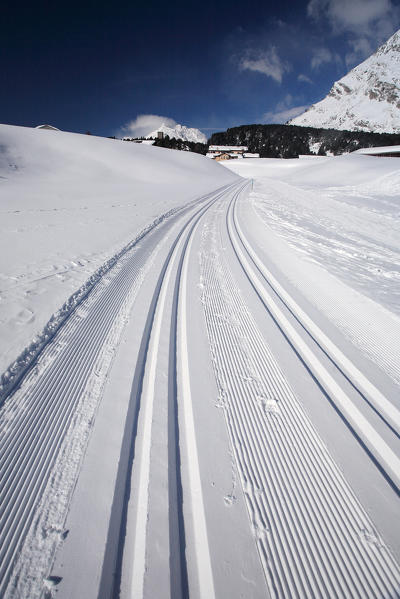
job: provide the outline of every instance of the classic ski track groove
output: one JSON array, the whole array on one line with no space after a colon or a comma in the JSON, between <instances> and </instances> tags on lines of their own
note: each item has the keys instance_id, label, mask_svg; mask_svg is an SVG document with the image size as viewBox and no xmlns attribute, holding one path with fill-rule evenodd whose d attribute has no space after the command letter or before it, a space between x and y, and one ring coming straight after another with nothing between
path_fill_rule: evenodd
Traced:
<instances>
[{"instance_id":1,"label":"classic ski track groove","mask_svg":"<svg viewBox=\"0 0 400 599\"><path fill-rule=\"evenodd\" d=\"M181 296L181 289L186 283L186 278L181 279L182 262L186 273L188 245L201 217L216 200L213 200L189 219L177 237L173 250L166 262L166 267L156 301L152 327L150 333L140 400L141 410L139 417L139 425L141 429L141 444L138 463L134 462L134 466L140 471L136 501L136 524L134 538L133 562L131 566L132 576L129 595L132 599L142 597L144 593L144 583L146 571L146 549L147 525L149 510L149 497L148 492L150 479L152 436L152 425L158 354L161 340L161 326L173 271L176 263L180 262L176 276L180 284L173 286L174 299ZM190 465L189 487L187 495L191 503L194 516L194 530L199 582L200 586L199 596L208 599L214 598L212 572L209 553L196 444L194 434L193 416L191 412L190 385L188 390L187 372L185 368L182 379L185 392L182 398L184 406L185 426L183 431L188 449L188 458ZM178 356L169 354L169 360L174 363L169 370L176 371L175 361L185 363L184 354L177 343ZM186 319L186 309L178 310L180 320ZM178 330L170 330L170 336L178 337ZM169 464L167 468L176 468L176 464ZM177 329L181 325L177 322Z\"/></svg>"},{"instance_id":2,"label":"classic ski track groove","mask_svg":"<svg viewBox=\"0 0 400 599\"><path fill-rule=\"evenodd\" d=\"M222 240L214 241L216 256L202 259L202 274L204 286L203 302L215 369L228 430L236 460L257 545L271 597L292 599L310 597L365 598L398 597L400 586L400 569L388 549L383 545L372 523L335 464L291 390L283 374L261 336L218 249ZM214 222L214 240L218 237L218 222ZM227 234L235 235L231 224ZM238 244L237 238L232 247L236 251ZM227 221L232 218L230 209Z\"/></svg>"},{"instance_id":3,"label":"classic ski track groove","mask_svg":"<svg viewBox=\"0 0 400 599\"><path fill-rule=\"evenodd\" d=\"M377 341L371 330L366 331L363 323L352 320L347 316L345 317L334 304L329 304L329 300L324 298L321 305L328 315L344 333L348 337L357 345L361 348L363 352L375 362L396 382L400 384L400 369L399 352L394 351L390 341L386 344L384 335L380 335ZM278 184L275 180L270 180L270 186L282 185L282 181ZM264 219L266 214L261 208L260 213ZM393 338L392 334L389 339ZM268 223L268 215L266 220ZM321 302L321 297L318 301Z\"/></svg>"},{"instance_id":4,"label":"classic ski track groove","mask_svg":"<svg viewBox=\"0 0 400 599\"><path fill-rule=\"evenodd\" d=\"M400 434L400 412L368 379L341 351L325 334L300 307L279 283L277 280L261 261L252 247L249 241L244 235L238 221L236 212L234 208L234 222L240 239L248 254L259 271L270 286L303 327L304 329L313 339L325 351L328 356L333 358L332 362L340 368L359 391L366 396L375 408L378 414L389 423L398 434Z\"/></svg>"},{"instance_id":5,"label":"classic ski track groove","mask_svg":"<svg viewBox=\"0 0 400 599\"><path fill-rule=\"evenodd\" d=\"M35 364L51 344L60 330L71 322L71 317L84 303L91 298L97 289L100 282L105 280L121 259L122 260L157 228L167 220L184 213L200 201L205 201L214 194L225 189L230 186L226 185L214 191L195 199L180 207L174 208L160 216L143 230L139 234L134 240L130 242L93 273L92 277L68 299L60 310L66 312L57 323L51 318L39 336L45 335L35 347L33 343L21 353L10 367L0 377L0 407L18 389L22 381L28 377ZM26 358L29 351L30 357Z\"/></svg>"},{"instance_id":6,"label":"classic ski track groove","mask_svg":"<svg viewBox=\"0 0 400 599\"><path fill-rule=\"evenodd\" d=\"M132 444L133 452L120 465L123 489L130 491L133 469L141 482L132 496L135 525L133 533L133 559L129 564L124 554L129 492L117 507L116 529L108 531L116 541L107 559L112 571L117 572L112 588L100 589L102 599L118 597L125 569L131 582L126 596L143 598L146 572L147 523L151 506L149 498L153 409L162 321L170 322L169 369L177 394L176 403L168 403L168 410L175 410L176 425L167 441L177 445L178 461L168 455L168 469L176 471L176 479L168 480L168 486L184 483L181 495L172 493L183 523L178 567L189 576L186 559L190 555L195 578L171 586L184 598L186 593L202 599L214 599L215 591L195 432L188 350L188 270L193 262L192 242L202 221L203 244L209 235L211 242L201 256L204 314L216 378L220 390L219 405L224 411L226 424L268 590L272 599L350 599L394 599L400 595L400 569L305 413L260 332L236 284L222 249L222 228L259 299L286 336L294 340L281 309L281 302L331 358L339 373L353 379L353 386L357 388L359 373L288 296L255 255L238 222L235 204L242 193L247 193L248 183L241 180L204 196L164 221L140 241L151 251L165 230L173 233L149 307L135 373L131 415L126 424L123 443ZM151 252L139 254L134 247L101 280L109 285L97 286L68 318L41 355L47 360L37 376L31 370L23 387L15 396L25 409L14 410L11 396L1 411L10 417L0 425L3 435L0 446L0 597L6 592L15 559L32 522L69 427L109 335L125 303L136 293L137 282ZM374 453L377 435L353 420L350 425L369 448L376 461L396 488L396 464L387 452ZM399 426L398 414L364 376L361 390L394 428ZM335 404L337 398L320 367L315 361L311 371ZM293 343L305 363L304 350ZM172 319L166 307L172 298Z\"/></svg>"},{"instance_id":7,"label":"classic ski track groove","mask_svg":"<svg viewBox=\"0 0 400 599\"><path fill-rule=\"evenodd\" d=\"M178 307L182 287L180 278L188 244L201 218L208 208L227 193L236 188L238 184L234 183L209 195L211 199L186 221L179 231L164 262L150 305L150 309L140 346L143 348L137 364L131 396L132 411L126 422L123 444L132 448L128 461L120 462L119 476L123 479L124 499L121 506L116 502L114 508L117 515L110 520L120 523L115 541L115 526L109 530L108 545L115 547L106 553L103 569L103 576L106 569L115 573L109 589L106 581L99 592L102 599L122 596L139 597L143 596L144 582L146 571L146 537L147 533L149 476L150 472L151 427L154 393L154 385L157 363L157 351L160 340L159 332L168 288L173 286L173 303L177 312L175 320L177 329L179 314ZM130 501L133 501L134 523L133 560L129 561L125 549L129 525L133 517L128 515ZM198 571L208 579L211 569L208 548L201 553ZM178 355L169 352L169 372L176 373L180 359L178 345L176 344ZM175 262L179 262L175 284L169 283ZM190 488L182 492L192 503L193 492ZM192 505L192 509L204 523L204 517L199 511L196 505ZM181 563L180 570L184 570L184 577L188 575L186 563ZM183 431L175 431L175 435L187 437L185 426ZM140 483L135 485L134 478L135 472L139 474ZM178 464L169 464L168 468L178 469ZM170 335L177 337L177 331L170 330ZM186 547L181 547L181 562L184 552ZM168 437L168 444L176 442ZM192 580L192 586L196 586L197 582ZM182 512L182 506L178 506L178 511ZM205 599L207 595L199 595Z\"/></svg>"},{"instance_id":8,"label":"classic ski track groove","mask_svg":"<svg viewBox=\"0 0 400 599\"><path fill-rule=\"evenodd\" d=\"M27 384L17 391L17 402L23 403L23 411L13 405L14 397L10 397L2 409L2 414L11 415L1 423L0 462L0 597L5 593L15 561L31 523L68 429L104 344L125 302L135 290L135 285L147 259L148 253L142 261L136 259L137 249L135 245L121 260L112 271L108 271L103 278L109 283L99 290L98 285L70 316L41 354L42 359L47 358L49 362L38 376L31 370L27 376ZM147 242L155 244L160 230L170 227L192 210L200 211L233 185L229 185L203 196L161 222L159 226L149 230L148 234L140 240L141 244ZM83 319L79 314L83 309L87 312ZM15 410L18 417L12 417ZM157 236L154 243L152 235Z\"/></svg>"},{"instance_id":9,"label":"classic ski track groove","mask_svg":"<svg viewBox=\"0 0 400 599\"><path fill-rule=\"evenodd\" d=\"M374 409L382 412L397 426L398 411L368 380L365 376L361 376L361 391L358 384L357 375L358 371L351 363L307 316L283 289L256 256L244 235L237 220L236 209L236 199L231 204L228 214L228 231L236 254L252 285L280 328L331 400L369 452L372 458L399 495L400 493L400 459L385 441L338 383L337 378L332 376L321 362L314 350L307 345L302 337L295 329L271 293L278 297L282 304L296 319L320 349L321 344L325 353L336 367L339 376L349 377L347 373L351 373L353 387L363 397L363 390L368 388L368 393L374 404ZM257 270L264 279L260 281ZM341 368L344 363L345 373Z\"/></svg>"}]
</instances>

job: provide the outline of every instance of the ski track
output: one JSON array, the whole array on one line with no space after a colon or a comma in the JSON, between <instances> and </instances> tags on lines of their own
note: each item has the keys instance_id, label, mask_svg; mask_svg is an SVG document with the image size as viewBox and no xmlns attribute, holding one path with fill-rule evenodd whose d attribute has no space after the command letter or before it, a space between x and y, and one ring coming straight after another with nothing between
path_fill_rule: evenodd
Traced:
<instances>
[{"instance_id":1,"label":"ski track","mask_svg":"<svg viewBox=\"0 0 400 599\"><path fill-rule=\"evenodd\" d=\"M20 555L29 560L29 556L24 555L23 544L43 498L46 485L56 475L52 470L61 451L63 443L91 377L96 376L95 367L99 356L125 304L131 304L147 261L150 266L149 253L159 244L165 233L189 211L218 195L218 190L191 203L178 213L161 222L160 227L152 228L139 247L133 246L117 264L114 271L102 279L101 283L66 321L52 342L47 345L34 369L30 370L20 389L5 404L1 412L0 473L0 596L20 596L18 575L12 580L13 569ZM39 583L46 572L36 573ZM55 492L50 485L45 494L50 495ZM53 557L49 554L47 562L47 570ZM36 588L32 596L39 595Z\"/></svg>"},{"instance_id":2,"label":"ski track","mask_svg":"<svg viewBox=\"0 0 400 599\"><path fill-rule=\"evenodd\" d=\"M381 540L368 516L359 503L302 409L257 328L240 294L220 251L222 243L218 230L218 213L205 242L214 252L202 251L202 273L204 289L203 302L216 375L220 389L220 401L224 407L227 425L236 459L253 529L271 596L279 598L330 597L397 597L400 589L400 569ZM228 229L236 238L233 242L234 250L238 249L238 238L230 213Z\"/></svg>"},{"instance_id":3,"label":"ski track","mask_svg":"<svg viewBox=\"0 0 400 599\"><path fill-rule=\"evenodd\" d=\"M108 545L118 549L107 553L105 564L107 570L116 570L111 590L102 585L101 597L109 597L119 593L123 597L139 597L146 596L148 530L152 512L151 480L152 460L165 459L165 467L168 471L169 496L177 505L170 504L165 519L169 519L169 530L170 594L165 590L165 595L175 598L188 596L188 589L200 598L212 599L214 595L212 570L210 560L193 419L190 397L190 378L186 354L186 308L185 291L187 266L192 237L203 215L211 205L228 191L216 194L207 205L196 212L182 228L174 242L164 264L151 304L151 308L141 344L144 348L132 391L138 405L127 426L125 435L134 449L127 464L122 465L120 475L124 478L125 498L123 505L114 504L114 510L119 512L116 518L121 524L116 541L114 528L110 529ZM165 424L168 428L167 441L163 456L159 453L152 459L152 447L155 442L154 407L157 372L162 351L162 330L164 320L168 322L167 332L163 331L169 346L168 365L169 381L162 394L168 407L168 416ZM189 503L192 516L190 525L194 539L190 544L194 546L195 574L191 576L186 561L186 528L184 523L183 504L185 500ZM181 459L187 464L188 477L187 484L183 489L180 469ZM182 393L183 417L178 418L177 389ZM172 296L171 307L167 307L168 293ZM176 526L179 530L177 540Z\"/></svg>"},{"instance_id":4,"label":"ski track","mask_svg":"<svg viewBox=\"0 0 400 599\"><path fill-rule=\"evenodd\" d=\"M228 230L237 256L247 274L252 285L282 331L309 370L344 417L355 433L368 449L376 462L399 494L400 490L400 460L352 401L348 395L337 382L337 377L332 376L323 364L314 349L310 349L303 337L296 330L268 290L270 288L281 302L302 326L318 348L322 349L336 367L340 375L344 375L363 398L367 395L375 410L394 433L398 435L399 412L379 391L341 352L308 317L285 291L257 257L244 237L235 217L235 211L231 212L231 219L240 240L254 264L264 278L264 284L257 278L257 274L239 246L228 217Z\"/></svg>"},{"instance_id":5,"label":"ski track","mask_svg":"<svg viewBox=\"0 0 400 599\"><path fill-rule=\"evenodd\" d=\"M0 377L0 407L17 388L20 382L29 372L44 350L53 339L59 330L79 306L95 290L96 286L104 282L109 271L134 248L155 228L166 220L185 211L202 199L206 199L211 194L207 194L202 198L197 198L182 207L175 208L159 216L139 233L136 238L125 246L118 252L106 261L64 304L50 319L42 331L36 336L32 342L10 365Z\"/></svg>"},{"instance_id":6,"label":"ski track","mask_svg":"<svg viewBox=\"0 0 400 599\"><path fill-rule=\"evenodd\" d=\"M140 343L123 436L98 599L154 597L154 577L160 578L163 597L213 599L216 595L192 399L189 346L190 318L188 271L195 261L192 245L196 235L201 234L200 267L203 311L210 347L210 359L219 389L218 406L223 409L228 435L248 511L250 531L254 538L271 599L335 598L340 599L393 599L400 594L400 569L307 416L260 331L238 286L224 244L229 243L231 255L245 271L247 283L303 362L357 437L393 488L398 493L399 460L346 395L340 380L344 378L370 402L391 430L400 428L399 413L307 316L260 261L240 225L235 204L249 193L249 183L242 179L202 197L160 221L117 259L58 329L23 378L19 389L8 398L0 412L0 597L53 597L49 575L57 544L62 543L65 518L116 345L144 279L158 257L159 269ZM54 537L45 545L38 570L28 581L21 581L20 563L29 561L32 544L57 521ZM53 496L62 496L50 522L42 521L44 508ZM322 350L336 368L328 373L319 359ZM64 488L60 488L60 473L66 472ZM293 326L294 320L303 327L302 335Z\"/></svg>"},{"instance_id":7,"label":"ski track","mask_svg":"<svg viewBox=\"0 0 400 599\"><path fill-rule=\"evenodd\" d=\"M393 312L388 320L385 328L380 320L378 324L367 321L354 312L343 310L342 306L331 302L331 298L323 294L318 297L318 305L353 344L359 346L366 355L382 368L396 383L400 383L400 372L399 351L394 348L392 342L394 331L400 333L399 319L394 316L398 311L398 302L396 296L399 286L395 284L397 276L389 276L389 271L396 267L398 260L395 248L385 249L382 242L379 246L370 245L357 256L364 268L371 268L369 260L378 260L378 265L387 276L380 280L372 278L374 292L378 293L377 302L381 292L385 295L386 285L390 283L392 290L390 294L392 299L389 303ZM310 254L311 248L320 248L330 240L329 232L321 243L310 244L304 241L306 235L302 229L298 230L291 222L294 214L289 214L282 230L275 225L276 218L263 203L259 204L260 195L252 193L255 200L255 206L260 215L265 220L267 228L272 227L278 236L282 236L282 231L288 228L294 227L293 239L286 236L287 243L295 248L297 252L302 251L298 244L304 243L304 252L306 259L315 263L318 268L323 260ZM352 270L352 263L333 269L333 274L341 280L344 271L349 275ZM364 301L370 302L370 286L364 289L357 278L352 282L355 288L366 294ZM315 303L315 297L308 293L308 285L301 281L295 281L294 284L299 287L312 303ZM326 256L328 271L336 264L341 264L341 260L335 253L335 261ZM354 260L357 244L358 238L354 237L351 241L351 252ZM279 187L276 182L272 182L274 193L279 195ZM381 262L383 252L388 265L385 269ZM338 236L338 228L338 223L334 234ZM359 272L361 267L357 266L354 271ZM311 275L318 276L318 270ZM384 307L388 302L382 301ZM286 199L283 195L283 205Z\"/></svg>"}]
</instances>

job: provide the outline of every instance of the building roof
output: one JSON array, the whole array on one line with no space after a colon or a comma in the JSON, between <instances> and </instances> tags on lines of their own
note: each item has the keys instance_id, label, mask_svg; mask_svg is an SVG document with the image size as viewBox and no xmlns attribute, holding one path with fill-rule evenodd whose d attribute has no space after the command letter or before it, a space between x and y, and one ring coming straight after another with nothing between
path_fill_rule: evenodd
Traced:
<instances>
[{"instance_id":1,"label":"building roof","mask_svg":"<svg viewBox=\"0 0 400 599\"><path fill-rule=\"evenodd\" d=\"M240 151L245 152L249 149L248 148L247 146L228 146L210 145L209 147L209 151L212 152L223 152Z\"/></svg>"},{"instance_id":2,"label":"building roof","mask_svg":"<svg viewBox=\"0 0 400 599\"><path fill-rule=\"evenodd\" d=\"M356 153L368 155L374 154L372 155L380 154L384 155L385 154L399 153L400 155L400 144L395 146L373 147L366 148L362 148L355 151L352 153Z\"/></svg>"},{"instance_id":3,"label":"building roof","mask_svg":"<svg viewBox=\"0 0 400 599\"><path fill-rule=\"evenodd\" d=\"M35 128L40 129L54 130L59 131L59 129L51 125L47 124L43 124L35 127Z\"/></svg>"}]
</instances>

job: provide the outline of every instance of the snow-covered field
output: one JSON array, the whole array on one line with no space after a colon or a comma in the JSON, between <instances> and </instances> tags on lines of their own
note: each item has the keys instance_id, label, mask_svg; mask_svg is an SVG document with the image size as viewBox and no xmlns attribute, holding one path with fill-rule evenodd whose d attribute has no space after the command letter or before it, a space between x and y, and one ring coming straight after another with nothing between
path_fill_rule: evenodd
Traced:
<instances>
[{"instance_id":1,"label":"snow-covered field","mask_svg":"<svg viewBox=\"0 0 400 599\"><path fill-rule=\"evenodd\" d=\"M321 266L350 286L400 315L400 171L397 159L371 160L371 157L353 155L330 159L322 158L281 161L265 159L256 164L251 160L232 168L243 176L254 177L256 181L252 195L252 201L257 212L305 261Z\"/></svg>"},{"instance_id":2,"label":"snow-covered field","mask_svg":"<svg viewBox=\"0 0 400 599\"><path fill-rule=\"evenodd\" d=\"M21 358L3 379L3 405L0 412L0 596L7 598L186 597L213 598L398 597L400 593L400 405L399 229L400 173L397 160L358 156L296 160L238 160L222 166L198 155L70 134L2 126L0 165L2 250L0 303L2 370L20 354ZM64 304L64 309L46 326L49 319Z\"/></svg>"},{"instance_id":3,"label":"snow-covered field","mask_svg":"<svg viewBox=\"0 0 400 599\"><path fill-rule=\"evenodd\" d=\"M192 154L172 152L116 140L52 131L1 125L0 135L0 294L1 298L0 333L0 373L5 370L38 335L41 340L44 327L49 320L77 290L84 291L94 283L89 279L112 258L164 214L231 180L232 175ZM66 308L67 313L75 304L73 299Z\"/></svg>"}]
</instances>

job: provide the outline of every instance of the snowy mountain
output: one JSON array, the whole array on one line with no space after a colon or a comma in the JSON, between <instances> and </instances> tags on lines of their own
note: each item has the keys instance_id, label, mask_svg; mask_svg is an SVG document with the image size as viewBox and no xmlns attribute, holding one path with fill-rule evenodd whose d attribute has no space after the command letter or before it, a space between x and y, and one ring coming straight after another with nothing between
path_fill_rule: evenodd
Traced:
<instances>
[{"instance_id":1,"label":"snowy mountain","mask_svg":"<svg viewBox=\"0 0 400 599\"><path fill-rule=\"evenodd\" d=\"M400 29L372 55L358 66L354 68L344 77L335 83L327 96L321 101L313 105L303 114L291 120L288 124L295 125L338 129L343 130L400 133Z\"/></svg>"},{"instance_id":2,"label":"snowy mountain","mask_svg":"<svg viewBox=\"0 0 400 599\"><path fill-rule=\"evenodd\" d=\"M189 128L183 125L177 124L173 127L169 127L163 123L159 128L146 136L148 138L157 137L158 132L163 132L165 137L167 135L171 138L181 139L185 141L200 143L207 143L207 139L205 135L199 130L195 128Z\"/></svg>"}]
</instances>

